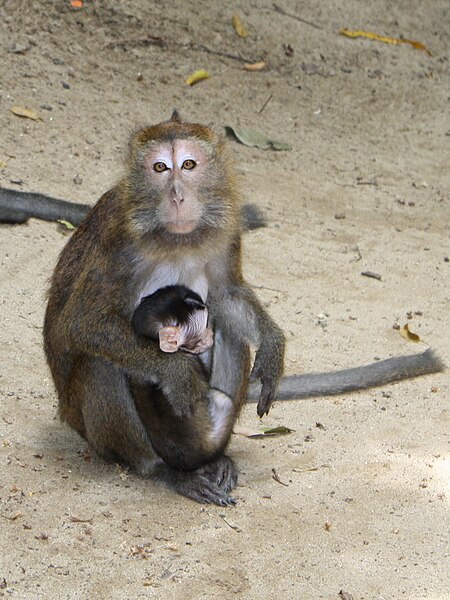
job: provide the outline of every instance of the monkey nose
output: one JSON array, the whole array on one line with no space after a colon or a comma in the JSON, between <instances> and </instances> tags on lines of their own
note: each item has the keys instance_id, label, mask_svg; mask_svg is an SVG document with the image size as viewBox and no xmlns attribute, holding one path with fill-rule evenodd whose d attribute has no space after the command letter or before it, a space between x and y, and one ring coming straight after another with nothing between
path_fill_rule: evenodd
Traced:
<instances>
[{"instance_id":1,"label":"monkey nose","mask_svg":"<svg viewBox=\"0 0 450 600\"><path fill-rule=\"evenodd\" d=\"M172 202L178 207L183 203L184 203L184 198L183 196L178 194L174 194L172 198Z\"/></svg>"}]
</instances>

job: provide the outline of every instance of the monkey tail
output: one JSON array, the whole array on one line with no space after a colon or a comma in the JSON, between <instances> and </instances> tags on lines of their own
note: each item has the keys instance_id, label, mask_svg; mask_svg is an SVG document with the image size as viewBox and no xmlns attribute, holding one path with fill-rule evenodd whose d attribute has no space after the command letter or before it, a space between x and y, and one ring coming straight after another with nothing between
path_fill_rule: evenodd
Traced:
<instances>
[{"instance_id":1,"label":"monkey tail","mask_svg":"<svg viewBox=\"0 0 450 600\"><path fill-rule=\"evenodd\" d=\"M364 366L331 372L288 376L283 378L280 384L276 400L287 400L340 394L353 391L381 386L393 382L416 377L427 374L443 371L445 367L443 362L431 348L422 353L390 358L386 360L375 362ZM251 384L247 402L255 402L259 401L260 384Z\"/></svg>"},{"instance_id":2,"label":"monkey tail","mask_svg":"<svg viewBox=\"0 0 450 600\"><path fill-rule=\"evenodd\" d=\"M37 193L19 191L0 187L0 222L5 223L24 223L31 217L37 218L48 221L66 220L76 226L79 225L91 207L87 205L74 203L61 200Z\"/></svg>"}]
</instances>

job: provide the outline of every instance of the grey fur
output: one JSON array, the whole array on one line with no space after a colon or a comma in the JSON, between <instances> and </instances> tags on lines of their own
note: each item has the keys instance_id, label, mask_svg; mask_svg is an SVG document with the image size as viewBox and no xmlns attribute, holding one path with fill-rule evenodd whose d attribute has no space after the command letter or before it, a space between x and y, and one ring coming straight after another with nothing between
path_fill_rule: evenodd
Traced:
<instances>
[{"instance_id":1,"label":"grey fur","mask_svg":"<svg viewBox=\"0 0 450 600\"><path fill-rule=\"evenodd\" d=\"M401 380L445 370L445 365L432 349L428 349L424 353L395 357L372 363L368 365L331 372L287 376L282 379L278 391L277 400L287 400L332 395L380 386ZM260 384L252 384L249 393L248 402L258 402L260 395Z\"/></svg>"}]
</instances>

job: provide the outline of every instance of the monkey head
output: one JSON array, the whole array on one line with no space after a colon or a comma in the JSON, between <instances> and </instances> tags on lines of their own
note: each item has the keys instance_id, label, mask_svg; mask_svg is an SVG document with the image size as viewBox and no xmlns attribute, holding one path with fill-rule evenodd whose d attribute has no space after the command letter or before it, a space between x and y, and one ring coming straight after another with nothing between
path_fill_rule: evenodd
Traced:
<instances>
[{"instance_id":1,"label":"monkey head","mask_svg":"<svg viewBox=\"0 0 450 600\"><path fill-rule=\"evenodd\" d=\"M126 185L131 221L135 230L144 236L148 234L155 240L159 237L163 243L184 244L203 243L206 237L213 239L236 229L239 223L240 207L240 198L235 188L235 170L223 139L206 126L182 122L176 112L169 121L141 129L134 134L130 142L129 159L130 174Z\"/></svg>"}]
</instances>

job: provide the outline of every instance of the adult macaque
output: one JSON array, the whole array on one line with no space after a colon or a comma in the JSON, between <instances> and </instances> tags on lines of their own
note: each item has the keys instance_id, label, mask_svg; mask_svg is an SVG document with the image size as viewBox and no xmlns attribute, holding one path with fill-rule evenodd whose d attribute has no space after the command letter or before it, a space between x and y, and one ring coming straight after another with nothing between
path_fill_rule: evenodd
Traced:
<instances>
[{"instance_id":1,"label":"adult macaque","mask_svg":"<svg viewBox=\"0 0 450 600\"><path fill-rule=\"evenodd\" d=\"M52 279L44 327L45 350L59 398L60 417L79 432L101 456L124 460L143 476L154 476L182 494L199 501L226 504L234 502L229 493L237 482L237 470L232 460L223 454L235 421L247 396L250 373L263 384L257 396L259 416L267 413L276 395L283 368L285 338L244 280L241 271L241 200L235 184L235 169L222 139L204 125L183 123L175 112L169 121L140 130L131 137L127 175L97 202L63 249ZM197 293L208 306L214 331L214 344L206 365L195 354L161 352L156 342L144 340L133 330L132 316L143 298L168 285L183 285ZM372 386L441 369L443 365L431 352L411 357L400 357L354 370L328 374L305 382L310 395L333 393ZM218 418L224 429L220 453L203 452L201 420L194 417L199 407L208 408L212 392L218 392L231 403L225 409L226 419ZM191 426L197 422L200 442L187 439L191 433L164 447L165 461L158 454L158 440L163 440L171 419L177 419L177 433L182 429L183 420ZM296 397L302 397L302 377L295 376L283 380L279 396ZM254 364L251 370L249 343L257 347ZM192 464L189 452L193 444L201 447ZM184 470L169 466L185 459Z\"/></svg>"}]
</instances>

